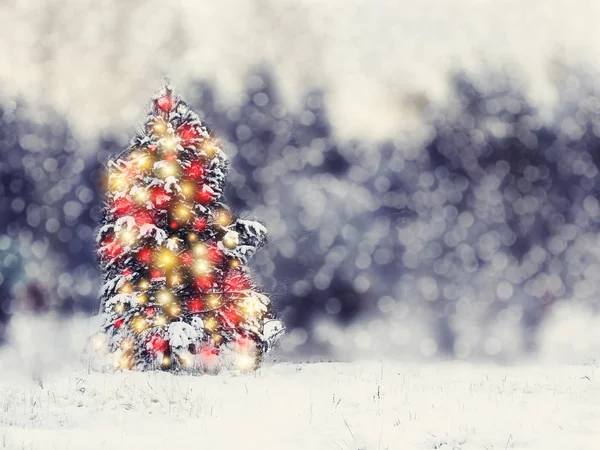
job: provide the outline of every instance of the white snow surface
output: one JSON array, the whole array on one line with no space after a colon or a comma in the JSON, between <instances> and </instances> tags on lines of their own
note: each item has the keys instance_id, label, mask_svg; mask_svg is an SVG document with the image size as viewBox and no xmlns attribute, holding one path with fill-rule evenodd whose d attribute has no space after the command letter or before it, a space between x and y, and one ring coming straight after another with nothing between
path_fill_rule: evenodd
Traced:
<instances>
[{"instance_id":1,"label":"white snow surface","mask_svg":"<svg viewBox=\"0 0 600 450\"><path fill-rule=\"evenodd\" d=\"M9 331L10 344L0 351L0 449L125 449L186 448L285 450L433 449L452 450L514 449L525 450L600 449L600 368L594 358L583 364L528 362L503 366L486 363L373 360L346 362L282 362L293 356L279 353L254 374L228 371L215 375L176 375L160 372L97 372L90 370L91 361L80 356L87 337L98 328L97 319L66 321L57 317L15 316ZM552 346L561 343L560 336L572 326L557 324L547 330Z\"/></svg>"},{"instance_id":2,"label":"white snow surface","mask_svg":"<svg viewBox=\"0 0 600 450\"><path fill-rule=\"evenodd\" d=\"M501 367L452 363L420 365L373 361L365 362L278 363L261 368L255 373L243 375L234 372L201 376L178 376L166 373L100 373L68 367L44 377L41 383L20 379L0 379L0 447L11 449L107 449L200 448L264 450L295 449L444 449L451 450L511 449L534 450L597 449L600 442L600 370L594 366Z\"/></svg>"}]
</instances>

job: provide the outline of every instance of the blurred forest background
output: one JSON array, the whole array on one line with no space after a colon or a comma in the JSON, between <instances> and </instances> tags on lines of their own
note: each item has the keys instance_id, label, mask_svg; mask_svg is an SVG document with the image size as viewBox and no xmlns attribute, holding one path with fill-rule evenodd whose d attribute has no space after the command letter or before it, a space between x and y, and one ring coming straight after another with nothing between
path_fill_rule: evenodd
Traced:
<instances>
[{"instance_id":1,"label":"blurred forest background","mask_svg":"<svg viewBox=\"0 0 600 450\"><path fill-rule=\"evenodd\" d=\"M598 71L599 32L592 19L600 17L600 6L590 1L564 2L450 2L348 2L276 1L172 2L112 1L97 5L87 0L0 1L1 38L0 95L0 333L15 314L55 311L64 316L97 312L99 277L94 238L102 199L102 170L109 156L123 149L134 135L150 98L167 76L184 99L201 115L219 138L232 163L227 194L232 207L263 222L269 230L269 245L256 255L252 266L265 291L271 295L289 329L282 348L292 354L407 356L512 359L538 350L540 329L562 305L578 305L591 317L600 308L600 79Z\"/></svg>"}]
</instances>

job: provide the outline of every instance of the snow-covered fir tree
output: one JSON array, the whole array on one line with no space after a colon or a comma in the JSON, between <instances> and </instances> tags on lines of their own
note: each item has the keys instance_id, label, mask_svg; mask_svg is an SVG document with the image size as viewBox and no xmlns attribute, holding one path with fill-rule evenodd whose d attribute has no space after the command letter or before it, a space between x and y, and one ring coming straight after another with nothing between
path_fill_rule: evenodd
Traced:
<instances>
[{"instance_id":1,"label":"snow-covered fir tree","mask_svg":"<svg viewBox=\"0 0 600 450\"><path fill-rule=\"evenodd\" d=\"M125 369L202 370L232 364L243 369L254 368L284 330L282 324L274 318L270 299L255 287L245 266L256 251L265 241L267 230L258 222L237 218L224 202L222 195L228 167L227 158L196 113L167 86L154 99L143 130L122 153L109 161L107 194L101 226L97 237L103 280L101 292L101 312L106 316L103 331L97 340L112 356L114 367Z\"/></svg>"}]
</instances>

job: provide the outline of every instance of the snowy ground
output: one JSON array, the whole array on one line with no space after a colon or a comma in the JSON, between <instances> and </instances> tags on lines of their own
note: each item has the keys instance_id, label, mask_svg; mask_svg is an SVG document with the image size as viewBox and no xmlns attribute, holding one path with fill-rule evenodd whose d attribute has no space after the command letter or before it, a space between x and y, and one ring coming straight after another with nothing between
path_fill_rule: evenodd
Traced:
<instances>
[{"instance_id":1,"label":"snowy ground","mask_svg":"<svg viewBox=\"0 0 600 450\"><path fill-rule=\"evenodd\" d=\"M475 450L490 449L583 450L600 448L600 369L594 365L506 367L445 363L412 365L388 362L356 362L352 363L273 364L250 375L230 373L197 377L154 373L100 373L68 368L44 376L41 384L30 379L0 378L0 449L116 449L193 448L214 449L312 449L434 449Z\"/></svg>"}]
</instances>

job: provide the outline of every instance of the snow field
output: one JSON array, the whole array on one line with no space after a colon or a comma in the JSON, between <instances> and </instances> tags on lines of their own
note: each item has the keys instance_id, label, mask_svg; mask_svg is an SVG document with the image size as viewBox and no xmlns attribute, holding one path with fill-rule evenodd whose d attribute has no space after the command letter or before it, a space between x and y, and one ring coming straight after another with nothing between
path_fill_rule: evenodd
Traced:
<instances>
[{"instance_id":1,"label":"snow field","mask_svg":"<svg viewBox=\"0 0 600 450\"><path fill-rule=\"evenodd\" d=\"M3 377L0 381L0 449L142 449L188 447L211 449L344 449L430 449L461 450L506 449L537 450L600 449L600 371L595 366L534 366L504 367L461 363L413 364L373 361L369 362L296 364L286 363L269 365L252 374L243 375L234 372L201 376L178 376L160 372L142 373L101 373L66 367L37 381L27 378Z\"/></svg>"}]
</instances>

